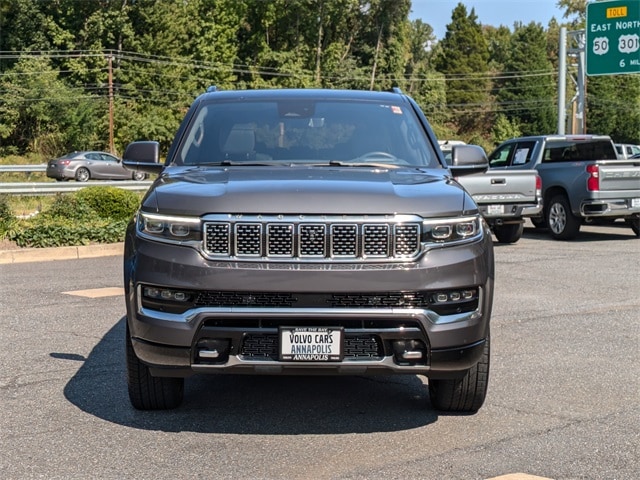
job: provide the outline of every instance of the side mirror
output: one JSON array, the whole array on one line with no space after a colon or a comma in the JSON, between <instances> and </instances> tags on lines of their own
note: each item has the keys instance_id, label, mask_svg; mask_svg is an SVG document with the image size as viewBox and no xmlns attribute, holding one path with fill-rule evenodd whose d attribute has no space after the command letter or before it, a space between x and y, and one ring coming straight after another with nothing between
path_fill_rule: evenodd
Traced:
<instances>
[{"instance_id":1,"label":"side mirror","mask_svg":"<svg viewBox=\"0 0 640 480\"><path fill-rule=\"evenodd\" d=\"M164 167L159 161L159 143L154 141L137 141L131 143L127 146L123 155L123 165L130 170L139 171L155 174L160 173Z\"/></svg>"},{"instance_id":2,"label":"side mirror","mask_svg":"<svg viewBox=\"0 0 640 480\"><path fill-rule=\"evenodd\" d=\"M475 145L458 145L452 147L450 170L454 176L459 176L477 173L481 173L485 171L489 168L489 162L486 153L482 147Z\"/></svg>"}]
</instances>

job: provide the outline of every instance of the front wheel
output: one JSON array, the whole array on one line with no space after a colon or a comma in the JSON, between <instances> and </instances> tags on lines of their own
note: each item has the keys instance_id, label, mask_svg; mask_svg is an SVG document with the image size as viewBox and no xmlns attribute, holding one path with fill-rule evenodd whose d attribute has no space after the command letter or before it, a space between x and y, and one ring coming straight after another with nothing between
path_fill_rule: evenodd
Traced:
<instances>
[{"instance_id":1,"label":"front wheel","mask_svg":"<svg viewBox=\"0 0 640 480\"><path fill-rule=\"evenodd\" d=\"M133 180L138 181L142 181L146 179L146 173L137 171L133 173L132 178Z\"/></svg>"},{"instance_id":2,"label":"front wheel","mask_svg":"<svg viewBox=\"0 0 640 480\"><path fill-rule=\"evenodd\" d=\"M476 413L484 403L486 397L488 386L490 358L490 338L487 336L482 356L478 363L467 372L462 378L452 379L436 379L428 381L430 400L433 407L438 410L447 412L470 413Z\"/></svg>"},{"instance_id":3,"label":"front wheel","mask_svg":"<svg viewBox=\"0 0 640 480\"><path fill-rule=\"evenodd\" d=\"M505 224L498 226L494 226L493 232L497 239L501 243L514 243L518 241L521 237L523 233L524 225L523 223L518 223L516 224Z\"/></svg>"},{"instance_id":4,"label":"front wheel","mask_svg":"<svg viewBox=\"0 0 640 480\"><path fill-rule=\"evenodd\" d=\"M565 195L557 195L551 199L547 207L545 217L547 221L547 225L553 237L560 240L570 240L576 237L579 232L580 226L580 219L572 213L568 200Z\"/></svg>"},{"instance_id":5,"label":"front wheel","mask_svg":"<svg viewBox=\"0 0 640 480\"><path fill-rule=\"evenodd\" d=\"M159 377L155 377L150 374L149 368L138 359L133 348L127 324L126 333L126 356L127 378L128 390L130 401L133 407L139 410L159 410L176 408L182 403L184 388L184 378Z\"/></svg>"}]
</instances>

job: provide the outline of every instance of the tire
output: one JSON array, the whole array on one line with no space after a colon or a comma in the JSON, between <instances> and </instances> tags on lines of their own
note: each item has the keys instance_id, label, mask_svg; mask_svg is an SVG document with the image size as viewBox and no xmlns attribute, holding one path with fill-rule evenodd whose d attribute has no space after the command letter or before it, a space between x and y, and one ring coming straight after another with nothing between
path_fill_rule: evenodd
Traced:
<instances>
[{"instance_id":1,"label":"tire","mask_svg":"<svg viewBox=\"0 0 640 480\"><path fill-rule=\"evenodd\" d=\"M76 170L75 176L75 180L81 182L87 182L90 178L90 173L88 169L83 167L81 167Z\"/></svg>"},{"instance_id":2,"label":"tire","mask_svg":"<svg viewBox=\"0 0 640 480\"><path fill-rule=\"evenodd\" d=\"M464 377L455 379L445 379L429 380L429 393L431 404L435 409L446 412L469 413L476 413L484 403L486 397L488 386L490 359L490 338L487 336L482 356L478 363L467 372Z\"/></svg>"},{"instance_id":3,"label":"tire","mask_svg":"<svg viewBox=\"0 0 640 480\"><path fill-rule=\"evenodd\" d=\"M635 217L637 218L630 218L625 220L625 222L632 230L636 236L636 237L640 237L640 217Z\"/></svg>"},{"instance_id":4,"label":"tire","mask_svg":"<svg viewBox=\"0 0 640 480\"><path fill-rule=\"evenodd\" d=\"M572 213L568 200L565 195L557 195L551 199L546 209L545 214L546 222L551 234L555 239L564 240L570 240L575 238L579 232L581 223L579 218Z\"/></svg>"},{"instance_id":5,"label":"tire","mask_svg":"<svg viewBox=\"0 0 640 480\"><path fill-rule=\"evenodd\" d=\"M494 227L493 232L497 239L499 243L514 243L518 241L521 237L523 233L524 227L524 223L520 223L516 224L506 224Z\"/></svg>"},{"instance_id":6,"label":"tire","mask_svg":"<svg viewBox=\"0 0 640 480\"><path fill-rule=\"evenodd\" d=\"M126 358L128 393L130 401L133 407L139 410L159 410L172 409L177 407L182 403L184 392L184 378L159 377L155 377L150 374L149 368L140 361L135 354L130 337L128 325L126 332Z\"/></svg>"},{"instance_id":7,"label":"tire","mask_svg":"<svg viewBox=\"0 0 640 480\"><path fill-rule=\"evenodd\" d=\"M142 181L146 179L146 173L137 171L132 174L132 179L136 181Z\"/></svg>"}]
</instances>

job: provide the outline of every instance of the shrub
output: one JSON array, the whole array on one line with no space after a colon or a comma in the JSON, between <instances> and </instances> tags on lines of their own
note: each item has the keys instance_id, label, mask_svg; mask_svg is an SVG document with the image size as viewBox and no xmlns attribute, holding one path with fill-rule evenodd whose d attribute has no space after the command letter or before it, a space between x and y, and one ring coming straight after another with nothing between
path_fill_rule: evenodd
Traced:
<instances>
[{"instance_id":1,"label":"shrub","mask_svg":"<svg viewBox=\"0 0 640 480\"><path fill-rule=\"evenodd\" d=\"M0 196L0 239L4 238L9 230L10 230L12 225L15 223L16 219L13 214L9 204L8 198L5 196Z\"/></svg>"},{"instance_id":2,"label":"shrub","mask_svg":"<svg viewBox=\"0 0 640 480\"><path fill-rule=\"evenodd\" d=\"M9 232L8 238L13 241L20 247L49 247L86 245L92 243L113 243L123 241L126 231L127 221L114 221L107 219L95 219L88 222L64 221L59 218L48 218L44 216L39 216L22 223L21 228Z\"/></svg>"},{"instance_id":3,"label":"shrub","mask_svg":"<svg viewBox=\"0 0 640 480\"><path fill-rule=\"evenodd\" d=\"M89 204L82 201L74 195L57 194L53 202L49 208L43 212L42 216L49 219L56 219L80 221L87 221L93 218L99 218L99 217Z\"/></svg>"},{"instance_id":4,"label":"shrub","mask_svg":"<svg viewBox=\"0 0 640 480\"><path fill-rule=\"evenodd\" d=\"M7 228L3 235L14 242L20 247L49 247L86 245L92 243L111 243L124 241L127 224L139 206L139 198L136 193L109 186L90 186L72 194L58 194L49 207L40 214L25 220L14 220L11 229Z\"/></svg>"},{"instance_id":5,"label":"shrub","mask_svg":"<svg viewBox=\"0 0 640 480\"><path fill-rule=\"evenodd\" d=\"M129 220L134 214L139 206L140 200L136 193L113 186L90 186L82 189L74 195L80 203L87 205L102 218L109 218L117 221L124 220Z\"/></svg>"}]
</instances>

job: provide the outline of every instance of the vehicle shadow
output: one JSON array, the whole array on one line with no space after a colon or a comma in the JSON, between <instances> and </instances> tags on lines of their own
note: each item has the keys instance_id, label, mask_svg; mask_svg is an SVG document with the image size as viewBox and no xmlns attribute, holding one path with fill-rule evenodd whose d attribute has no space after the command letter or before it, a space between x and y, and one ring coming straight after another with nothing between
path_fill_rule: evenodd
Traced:
<instances>
[{"instance_id":1,"label":"vehicle shadow","mask_svg":"<svg viewBox=\"0 0 640 480\"><path fill-rule=\"evenodd\" d=\"M167 411L137 411L130 405L127 392L124 359L124 343L125 327L123 318L99 341L87 358L75 354L51 353L52 357L84 362L64 388L65 397L73 404L85 412L110 422L139 429L171 432L188 431L203 433L226 433L255 435L332 434L363 433L406 430L424 426L437 421L438 415L430 406L427 389L418 376L383 376L375 377L204 375L191 377L185 381L185 400L180 408Z\"/></svg>"}]
</instances>

